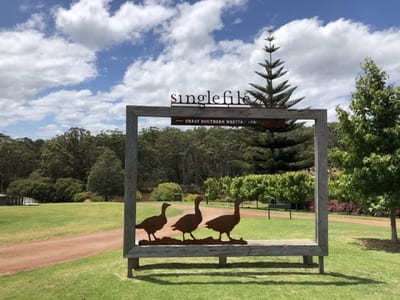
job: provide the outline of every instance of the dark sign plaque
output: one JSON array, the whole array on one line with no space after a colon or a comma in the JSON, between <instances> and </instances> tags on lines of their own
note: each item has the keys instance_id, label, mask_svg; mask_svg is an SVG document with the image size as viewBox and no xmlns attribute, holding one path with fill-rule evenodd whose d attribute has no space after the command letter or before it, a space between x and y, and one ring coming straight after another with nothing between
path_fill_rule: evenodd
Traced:
<instances>
[{"instance_id":1,"label":"dark sign plaque","mask_svg":"<svg viewBox=\"0 0 400 300\"><path fill-rule=\"evenodd\" d=\"M285 119L243 119L221 118L206 118L184 117L171 117L171 125L194 126L222 126L241 127L239 126L245 127L262 126L266 128L283 128L285 125Z\"/></svg>"}]
</instances>

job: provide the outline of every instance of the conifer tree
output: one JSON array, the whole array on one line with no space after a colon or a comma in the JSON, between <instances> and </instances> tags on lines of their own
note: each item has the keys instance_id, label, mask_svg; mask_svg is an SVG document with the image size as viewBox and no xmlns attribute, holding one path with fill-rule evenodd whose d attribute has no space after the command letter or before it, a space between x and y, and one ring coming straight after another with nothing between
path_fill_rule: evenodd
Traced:
<instances>
[{"instance_id":1,"label":"conifer tree","mask_svg":"<svg viewBox=\"0 0 400 300\"><path fill-rule=\"evenodd\" d=\"M281 173L287 171L293 171L308 168L313 165L312 152L307 145L309 144L311 136L304 129L304 124L298 123L294 120L282 122L280 127L276 128L267 122L254 128L252 133L249 138L248 142L250 146L246 156L253 172L258 173ZM293 93L297 87L291 87L287 80L282 80L282 77L288 72L284 70L284 62L280 59L273 59L273 54L281 48L273 44L274 38L270 29L269 35L266 39L267 43L264 49L266 56L264 62L259 64L263 67L264 72L254 72L265 80L265 85L250 83L253 89L247 91L251 98L248 102L249 105L260 108L287 109L302 101L304 97L301 98L291 99ZM279 124L279 120L273 120L272 123Z\"/></svg>"}]
</instances>

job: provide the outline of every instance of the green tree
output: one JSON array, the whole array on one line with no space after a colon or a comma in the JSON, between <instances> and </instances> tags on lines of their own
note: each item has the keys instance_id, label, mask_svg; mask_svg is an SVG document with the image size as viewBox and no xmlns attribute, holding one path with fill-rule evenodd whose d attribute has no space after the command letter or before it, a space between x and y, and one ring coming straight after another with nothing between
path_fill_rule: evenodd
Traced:
<instances>
[{"instance_id":1,"label":"green tree","mask_svg":"<svg viewBox=\"0 0 400 300\"><path fill-rule=\"evenodd\" d=\"M115 153L124 166L125 156L125 134L118 130L108 130L102 132L94 137L95 143L98 147L102 148L106 147L110 149L115 152Z\"/></svg>"},{"instance_id":2,"label":"green tree","mask_svg":"<svg viewBox=\"0 0 400 300\"><path fill-rule=\"evenodd\" d=\"M400 190L398 186L400 179L400 88L388 84L388 75L376 65L372 59L366 59L362 67L363 72L356 81L356 90L352 95L350 106L351 113L338 107L339 127L342 133L342 141L345 146L345 151L338 151L334 154L340 166L344 168L346 174L351 174L351 184L363 197L364 203L371 209L385 210L389 212L391 223L391 238L392 242L398 242L396 223L396 210L400 209Z\"/></svg>"},{"instance_id":3,"label":"green tree","mask_svg":"<svg viewBox=\"0 0 400 300\"><path fill-rule=\"evenodd\" d=\"M304 125L291 120L285 122L281 128L273 128L267 124L258 126L253 130L253 134L249 134L247 159L253 167L254 173L278 173L303 169L312 166L313 161L309 151L302 151L302 145L309 140L311 136L300 130ZM274 38L269 30L269 36L266 38L267 44L264 48L266 59L260 65L264 68L264 72L254 72L258 75L265 81L265 85L250 83L253 89L246 91L252 96L248 102L251 106L261 108L288 109L295 105L305 98L301 98L291 99L293 93L297 87L290 87L287 80L282 80L282 77L288 72L284 70L284 62L280 59L273 59L271 55L280 48L273 44ZM273 120L272 123L279 123L280 120Z\"/></svg>"},{"instance_id":4,"label":"green tree","mask_svg":"<svg viewBox=\"0 0 400 300\"><path fill-rule=\"evenodd\" d=\"M86 182L90 170L98 155L98 149L95 144L94 140L89 131L82 128L71 128L62 135L56 137L45 143L42 150L41 157L41 170L44 175L52 178L55 180L59 178L74 178Z\"/></svg>"},{"instance_id":5,"label":"green tree","mask_svg":"<svg viewBox=\"0 0 400 300\"><path fill-rule=\"evenodd\" d=\"M74 201L74 198L75 194L82 192L84 187L81 181L73 178L58 178L55 184L55 196L57 202L70 202Z\"/></svg>"},{"instance_id":6,"label":"green tree","mask_svg":"<svg viewBox=\"0 0 400 300\"><path fill-rule=\"evenodd\" d=\"M124 175L123 170L121 166L121 162L113 151L107 148L105 148L104 152L100 155L96 162L91 169L89 174L87 186L89 191L95 192L104 197L105 201L108 201L110 196L119 195L123 195L124 183Z\"/></svg>"},{"instance_id":7,"label":"green tree","mask_svg":"<svg viewBox=\"0 0 400 300\"><path fill-rule=\"evenodd\" d=\"M43 143L43 140L33 141L29 138L13 139L7 136L0 134L0 192L4 192L6 190L9 183L17 179L26 177L35 170L39 168L39 164L40 150Z\"/></svg>"}]
</instances>

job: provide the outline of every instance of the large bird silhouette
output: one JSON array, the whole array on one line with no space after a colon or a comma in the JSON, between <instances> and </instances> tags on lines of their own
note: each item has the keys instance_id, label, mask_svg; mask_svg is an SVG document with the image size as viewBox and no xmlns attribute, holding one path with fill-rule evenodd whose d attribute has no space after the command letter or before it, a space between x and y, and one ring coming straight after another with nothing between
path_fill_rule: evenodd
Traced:
<instances>
[{"instance_id":1,"label":"large bird silhouette","mask_svg":"<svg viewBox=\"0 0 400 300\"><path fill-rule=\"evenodd\" d=\"M183 238L183 242L185 239L185 233L189 233L191 237L195 240L195 238L192 233L199 225L201 223L202 219L202 215L199 206L200 202L204 199L200 196L198 196L195 200L195 213L193 214L188 214L183 216L173 225L172 226L173 230L177 230L182 232Z\"/></svg>"},{"instance_id":2,"label":"large bird silhouette","mask_svg":"<svg viewBox=\"0 0 400 300\"><path fill-rule=\"evenodd\" d=\"M166 210L170 205L171 204L163 203L162 205L161 214L157 216L148 217L135 227L138 229L144 229L148 236L150 242L151 240L151 236L149 235L153 235L154 239L156 240L157 238L154 233L163 228L163 226L167 223L167 219L165 214Z\"/></svg>"},{"instance_id":3,"label":"large bird silhouette","mask_svg":"<svg viewBox=\"0 0 400 300\"><path fill-rule=\"evenodd\" d=\"M234 206L234 211L233 215L223 215L206 222L206 227L215 231L219 232L219 240L221 240L221 237L222 233L226 233L230 241L231 240L232 240L230 233L237 224L239 223L240 219L240 215L239 206L242 201L238 200L236 200Z\"/></svg>"}]
</instances>

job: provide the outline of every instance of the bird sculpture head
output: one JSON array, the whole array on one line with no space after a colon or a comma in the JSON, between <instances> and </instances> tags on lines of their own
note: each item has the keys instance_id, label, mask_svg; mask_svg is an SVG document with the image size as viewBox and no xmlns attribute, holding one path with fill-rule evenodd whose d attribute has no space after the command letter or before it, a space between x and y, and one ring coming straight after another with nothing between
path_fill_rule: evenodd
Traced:
<instances>
[{"instance_id":1,"label":"bird sculpture head","mask_svg":"<svg viewBox=\"0 0 400 300\"><path fill-rule=\"evenodd\" d=\"M198 196L195 200L195 203L200 203L203 199L203 197L202 196Z\"/></svg>"},{"instance_id":2,"label":"bird sculpture head","mask_svg":"<svg viewBox=\"0 0 400 300\"><path fill-rule=\"evenodd\" d=\"M163 209L166 209L167 207L171 206L171 204L165 203L163 203L162 206Z\"/></svg>"}]
</instances>

